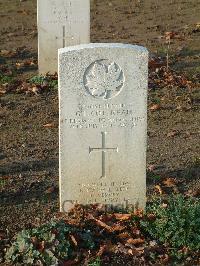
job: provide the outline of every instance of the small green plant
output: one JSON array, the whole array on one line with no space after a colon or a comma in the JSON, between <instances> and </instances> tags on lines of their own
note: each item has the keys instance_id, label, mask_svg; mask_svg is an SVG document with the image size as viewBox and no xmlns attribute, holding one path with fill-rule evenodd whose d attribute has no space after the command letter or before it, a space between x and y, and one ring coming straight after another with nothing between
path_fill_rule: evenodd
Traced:
<instances>
[{"instance_id":1,"label":"small green plant","mask_svg":"<svg viewBox=\"0 0 200 266\"><path fill-rule=\"evenodd\" d=\"M160 182L162 179L162 177L161 176L154 173L150 171L148 171L147 174L147 176L149 180L150 181L154 183Z\"/></svg>"},{"instance_id":2,"label":"small green plant","mask_svg":"<svg viewBox=\"0 0 200 266\"><path fill-rule=\"evenodd\" d=\"M159 200L147 207L147 214L146 219L140 221L140 225L143 231L148 234L151 239L155 239L161 243L171 247L172 255L179 259L181 256L180 249L187 249L193 251L198 251L200 248L200 200L192 198L186 199L181 195L170 197L170 198L167 204L164 204ZM153 215L154 219L148 219L149 214Z\"/></svg>"},{"instance_id":3,"label":"small green plant","mask_svg":"<svg viewBox=\"0 0 200 266\"><path fill-rule=\"evenodd\" d=\"M88 230L81 230L77 228L67 224L63 220L58 222L52 222L33 229L24 230L18 234L15 241L9 249L6 254L6 261L14 263L22 263L27 265L31 265L37 262L45 263L45 265L57 265L58 261L65 261L72 258L75 248L72 241L70 237L72 234L77 236L81 244L80 248L84 248L93 249L95 245L92 236L91 232Z\"/></svg>"},{"instance_id":4,"label":"small green plant","mask_svg":"<svg viewBox=\"0 0 200 266\"><path fill-rule=\"evenodd\" d=\"M88 266L101 266L101 261L99 257L96 258L96 259L90 262L89 262Z\"/></svg>"},{"instance_id":5,"label":"small green plant","mask_svg":"<svg viewBox=\"0 0 200 266\"><path fill-rule=\"evenodd\" d=\"M37 85L42 85L43 84L45 80L45 76L33 76L33 77L29 79L29 82L34 84Z\"/></svg>"},{"instance_id":6,"label":"small green plant","mask_svg":"<svg viewBox=\"0 0 200 266\"><path fill-rule=\"evenodd\" d=\"M29 78L29 82L36 85L42 86L46 86L50 88L57 88L58 84L58 80L51 77L54 77L52 76L33 76L30 80Z\"/></svg>"},{"instance_id":7,"label":"small green plant","mask_svg":"<svg viewBox=\"0 0 200 266\"><path fill-rule=\"evenodd\" d=\"M4 75L0 73L0 84L11 83L13 81L13 77L5 75Z\"/></svg>"},{"instance_id":8,"label":"small green plant","mask_svg":"<svg viewBox=\"0 0 200 266\"><path fill-rule=\"evenodd\" d=\"M54 89L58 88L58 80L50 80L49 83L49 87Z\"/></svg>"}]
</instances>

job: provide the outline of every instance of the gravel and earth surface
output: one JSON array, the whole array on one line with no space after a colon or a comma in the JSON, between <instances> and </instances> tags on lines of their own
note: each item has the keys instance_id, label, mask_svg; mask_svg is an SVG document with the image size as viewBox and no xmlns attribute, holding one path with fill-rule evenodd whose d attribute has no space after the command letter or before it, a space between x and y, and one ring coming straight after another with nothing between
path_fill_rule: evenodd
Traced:
<instances>
[{"instance_id":1,"label":"gravel and earth surface","mask_svg":"<svg viewBox=\"0 0 200 266\"><path fill-rule=\"evenodd\" d=\"M196 0L172 0L168 1L160 0L123 1L119 0L93 0L91 6L91 42L121 42L146 46L150 52L149 83L147 169L147 177L148 199L158 194L164 195L181 192L185 195L191 195L196 197L200 196L200 115L199 111L200 95L199 85L200 77L200 2ZM58 164L58 95L56 85L51 88L45 86L28 88L30 79L37 76L37 37L36 14L36 0L21 1L13 0L0 0L0 130L0 171L1 175L0 186L0 221L2 232L7 229L11 236L23 228L27 228L31 225L41 223L55 216L59 209ZM169 69L165 68L169 62Z\"/></svg>"}]
</instances>

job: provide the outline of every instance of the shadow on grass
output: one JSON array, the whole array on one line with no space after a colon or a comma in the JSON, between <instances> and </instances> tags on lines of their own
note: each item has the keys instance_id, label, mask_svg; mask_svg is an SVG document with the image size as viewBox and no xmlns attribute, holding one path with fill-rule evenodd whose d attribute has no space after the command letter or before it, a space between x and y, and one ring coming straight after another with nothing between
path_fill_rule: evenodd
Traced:
<instances>
[{"instance_id":1,"label":"shadow on grass","mask_svg":"<svg viewBox=\"0 0 200 266\"><path fill-rule=\"evenodd\" d=\"M6 175L20 173L28 171L40 171L54 168L57 169L58 169L59 165L59 163L57 159L52 159L48 160L32 161L17 162L14 162L10 164L7 164L3 166L0 166L0 172L2 175Z\"/></svg>"},{"instance_id":2,"label":"shadow on grass","mask_svg":"<svg viewBox=\"0 0 200 266\"><path fill-rule=\"evenodd\" d=\"M1 192L0 197L1 206L9 205L13 205L23 204L27 202L31 202L33 200L39 201L41 202L50 201L54 199L58 199L58 184L56 188L53 183L53 190L48 192L45 191L49 188L51 182L51 178L48 178L43 181L33 180L35 179L31 177L31 173L35 173L43 171L49 171L50 173L54 172L58 172L58 160L50 160L34 161L16 162L9 164L0 167L0 172L2 175L2 181L4 176L8 176L12 175L23 174L28 179L33 182L29 185L27 183L26 187L23 183L16 185L11 184L12 190L8 192L6 188Z\"/></svg>"},{"instance_id":3,"label":"shadow on grass","mask_svg":"<svg viewBox=\"0 0 200 266\"><path fill-rule=\"evenodd\" d=\"M47 185L45 181L41 181L43 182L33 182L29 188L21 187L16 191L6 191L1 192L0 199L0 203L1 207L3 207L15 205L15 206L19 205L30 204L28 203L38 202L43 204L57 200L58 200L59 196L59 192L58 185L57 186L52 188L52 191L47 189Z\"/></svg>"},{"instance_id":4,"label":"shadow on grass","mask_svg":"<svg viewBox=\"0 0 200 266\"><path fill-rule=\"evenodd\" d=\"M159 170L151 171L147 171L147 185L153 185L157 183L161 182L165 179L169 177L171 178L175 178L178 180L184 179L186 183L187 183L194 180L200 179L200 162L199 160L195 161L195 162L183 169L178 169L171 171Z\"/></svg>"}]
</instances>

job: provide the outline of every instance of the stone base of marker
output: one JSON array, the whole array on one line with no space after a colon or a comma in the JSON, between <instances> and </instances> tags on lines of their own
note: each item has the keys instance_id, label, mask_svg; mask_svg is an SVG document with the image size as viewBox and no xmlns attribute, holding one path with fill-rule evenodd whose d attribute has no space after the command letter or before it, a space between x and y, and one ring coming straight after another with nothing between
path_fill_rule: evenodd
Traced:
<instances>
[{"instance_id":1,"label":"stone base of marker","mask_svg":"<svg viewBox=\"0 0 200 266\"><path fill-rule=\"evenodd\" d=\"M84 203L81 204L77 201L64 201L63 203L62 201L62 205L60 208L61 212L67 212L73 208L75 206L79 205L83 206L87 209L88 208L92 205L95 205L95 209L96 209L105 213L110 212L123 212L130 213L138 209L145 209L145 206L147 205L139 206L139 204L133 204L126 202L119 204L109 204L101 203L103 204L97 203L90 203L92 204Z\"/></svg>"},{"instance_id":2,"label":"stone base of marker","mask_svg":"<svg viewBox=\"0 0 200 266\"><path fill-rule=\"evenodd\" d=\"M106 206L121 208L137 207L144 208L146 200L146 140L147 118L147 100L148 52L144 47L120 44L90 44L59 49L59 90L60 112L60 201L61 211L68 211L75 204L102 204Z\"/></svg>"}]
</instances>

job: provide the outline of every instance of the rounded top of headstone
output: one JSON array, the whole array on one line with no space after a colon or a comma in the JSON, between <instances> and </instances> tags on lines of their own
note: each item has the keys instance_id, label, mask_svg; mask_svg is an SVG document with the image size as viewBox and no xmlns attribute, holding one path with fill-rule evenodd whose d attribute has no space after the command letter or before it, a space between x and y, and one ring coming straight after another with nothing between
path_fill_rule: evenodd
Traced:
<instances>
[{"instance_id":1,"label":"rounded top of headstone","mask_svg":"<svg viewBox=\"0 0 200 266\"><path fill-rule=\"evenodd\" d=\"M67 47L59 49L58 52L60 54L66 53L66 52L79 50L86 49L103 48L114 48L129 49L133 49L138 52L146 54L148 54L148 50L144 47L142 46L129 44L117 43L90 43L88 44L84 44L72 46Z\"/></svg>"}]
</instances>

